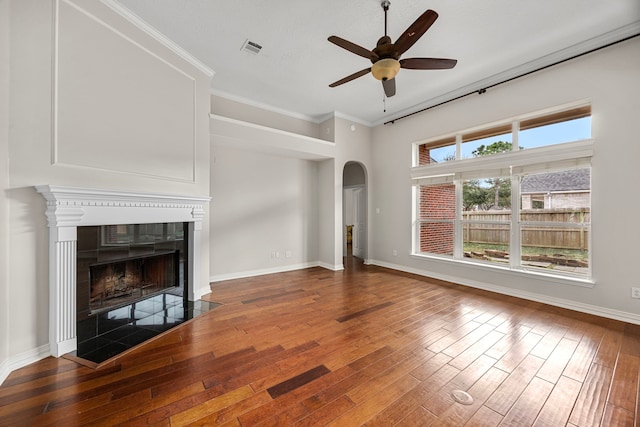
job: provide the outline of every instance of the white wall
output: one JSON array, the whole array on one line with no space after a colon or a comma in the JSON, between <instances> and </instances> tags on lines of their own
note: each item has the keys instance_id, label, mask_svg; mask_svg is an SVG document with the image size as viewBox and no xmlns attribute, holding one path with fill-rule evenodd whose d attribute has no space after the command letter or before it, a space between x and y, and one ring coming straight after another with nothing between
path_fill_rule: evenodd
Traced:
<instances>
[{"instance_id":1,"label":"white wall","mask_svg":"<svg viewBox=\"0 0 640 427\"><path fill-rule=\"evenodd\" d=\"M364 248L365 262L368 262L371 252L369 248L373 237L373 232L371 220L371 195L376 189L371 179L373 175L372 148L371 144L372 136L371 128L340 118L336 118L335 129L335 136L337 147L335 178L336 182L336 196L335 200L336 208L335 214L334 245L335 263L342 265L342 260L344 249L344 238L343 201L343 188L345 184L343 174L345 165L349 162L358 162L364 171L364 182L367 193L366 198L369 212L366 216L366 235L362 236L364 240ZM346 182L347 186L353 182Z\"/></svg>"},{"instance_id":2,"label":"white wall","mask_svg":"<svg viewBox=\"0 0 640 427\"><path fill-rule=\"evenodd\" d=\"M640 39L636 38L625 42L491 89L482 95L472 95L389 125L377 127L374 131L374 207L380 207L380 214L375 215L375 241L372 255L378 263L473 285L483 287L640 323L640 300L630 299L630 286L638 286L636 222L638 204L633 185L640 181L640 170L637 166L640 150L635 134L640 112ZM589 288L561 284L548 280L476 268L455 263L411 257L411 187L408 175L411 164L411 147L414 142L497 121L581 100L589 100L592 105L592 134L595 140L592 175L592 264L595 287ZM392 249L398 249L398 257L392 256Z\"/></svg>"},{"instance_id":3,"label":"white wall","mask_svg":"<svg viewBox=\"0 0 640 427\"><path fill-rule=\"evenodd\" d=\"M336 183L336 159L328 159L320 162L318 166L318 178L319 182L318 189L318 258L320 265L330 269L342 269L342 262L336 261L335 242L335 229L340 222L336 222L336 201L335 192L338 187L342 192L341 185Z\"/></svg>"},{"instance_id":4,"label":"white wall","mask_svg":"<svg viewBox=\"0 0 640 427\"><path fill-rule=\"evenodd\" d=\"M8 260L9 250L9 201L5 190L9 187L9 57L9 0L0 0L0 273L0 382L8 373L9 368L8 364L9 344L8 340L9 302L8 294L9 282L9 264Z\"/></svg>"},{"instance_id":5,"label":"white wall","mask_svg":"<svg viewBox=\"0 0 640 427\"><path fill-rule=\"evenodd\" d=\"M317 219L318 197L318 167L317 162L214 145L212 149L211 186L211 282L234 277L244 277L253 275L304 267L318 261L318 223Z\"/></svg>"},{"instance_id":6,"label":"white wall","mask_svg":"<svg viewBox=\"0 0 640 427\"><path fill-rule=\"evenodd\" d=\"M7 294L2 300L11 302L1 316L6 316L7 335L0 332L0 356L3 348L8 348L7 357L13 361L46 355L48 349L48 236L44 200L32 186L42 184L77 186L116 190L209 196L209 150L208 125L210 72L183 55L166 47L98 0L69 1L10 0L9 22L10 58L10 128L8 154L10 159L9 183L2 174L3 195L9 206L9 240L11 248L0 291ZM209 275L208 228L208 213L203 222L202 241L202 278L206 281ZM6 231L6 217L4 209L0 215L1 230ZM0 46L1 64L5 64L6 50ZM103 153L104 147L114 148L117 155ZM6 133L6 127L0 126L0 135ZM0 149L7 153L5 142ZM58 42L54 44L54 29Z\"/></svg>"},{"instance_id":7,"label":"white wall","mask_svg":"<svg viewBox=\"0 0 640 427\"><path fill-rule=\"evenodd\" d=\"M321 139L335 142L332 158L311 161L294 158L301 153L283 150L263 152L260 142L246 140L246 135L221 139L215 129L216 122L212 120L212 174L211 178L212 200L211 228L212 232L211 275L212 281L279 271L311 265L319 265L336 270L343 269L343 227L342 211L343 167L348 161L358 161L367 170L370 164L370 128L336 117L318 124L309 123L310 127L318 130ZM291 117L280 117L278 113L247 105L245 114L238 112L241 108L220 97L211 96L213 114L227 116L276 129L284 123L288 123L290 132L298 130L300 135L304 135L305 124L301 123L291 124ZM251 138L264 131L266 138L274 138L266 129L255 128ZM279 252L279 258L272 258L273 252ZM284 256L287 251L292 251L291 258ZM304 221L296 220L300 215L304 216ZM282 209L290 205L296 209ZM302 227L290 227L298 223Z\"/></svg>"},{"instance_id":8,"label":"white wall","mask_svg":"<svg viewBox=\"0 0 640 427\"><path fill-rule=\"evenodd\" d=\"M304 118L284 114L251 105L216 95L211 95L211 112L215 114L230 118L290 132L315 138L321 138L325 139L326 134L321 134L321 125Z\"/></svg>"}]
</instances>

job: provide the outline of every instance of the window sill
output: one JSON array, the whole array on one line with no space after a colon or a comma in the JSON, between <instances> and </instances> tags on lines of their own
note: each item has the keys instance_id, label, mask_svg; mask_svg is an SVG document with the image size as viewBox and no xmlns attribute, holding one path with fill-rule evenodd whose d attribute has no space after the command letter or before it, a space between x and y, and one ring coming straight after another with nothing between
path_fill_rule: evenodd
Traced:
<instances>
[{"instance_id":1,"label":"window sill","mask_svg":"<svg viewBox=\"0 0 640 427\"><path fill-rule=\"evenodd\" d=\"M566 276L567 275L552 274L543 272L524 269L513 269L506 266L494 265L465 259L461 260L442 256L412 253L410 256L415 259L428 260L446 264L453 263L474 269L486 271L498 271L505 274L516 277L537 278L563 285L577 286L587 288L592 288L596 285L592 279Z\"/></svg>"}]
</instances>

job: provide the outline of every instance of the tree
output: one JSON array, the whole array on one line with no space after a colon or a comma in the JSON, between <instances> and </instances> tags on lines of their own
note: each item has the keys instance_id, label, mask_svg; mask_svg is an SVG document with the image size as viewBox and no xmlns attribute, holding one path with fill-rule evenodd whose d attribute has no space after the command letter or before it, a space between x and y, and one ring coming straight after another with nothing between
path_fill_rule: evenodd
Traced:
<instances>
[{"instance_id":1,"label":"tree","mask_svg":"<svg viewBox=\"0 0 640 427\"><path fill-rule=\"evenodd\" d=\"M466 212L477 207L482 210L486 210L490 208L487 204L487 202L492 196L490 189L482 186L480 180L469 180L464 182L463 189L463 208Z\"/></svg>"},{"instance_id":2,"label":"tree","mask_svg":"<svg viewBox=\"0 0 640 427\"><path fill-rule=\"evenodd\" d=\"M468 210L475 206L484 210L492 209L511 208L511 180L503 178L490 178L481 181L477 180L471 180L466 182L463 188L464 208ZM488 145L483 144L471 152L474 157L490 155L511 151L513 146L511 142L501 141L496 141Z\"/></svg>"},{"instance_id":3,"label":"tree","mask_svg":"<svg viewBox=\"0 0 640 427\"><path fill-rule=\"evenodd\" d=\"M483 144L476 149L472 151L472 156L476 157L501 153L508 152L512 151L513 146L511 142L500 141L496 141L486 146Z\"/></svg>"}]
</instances>

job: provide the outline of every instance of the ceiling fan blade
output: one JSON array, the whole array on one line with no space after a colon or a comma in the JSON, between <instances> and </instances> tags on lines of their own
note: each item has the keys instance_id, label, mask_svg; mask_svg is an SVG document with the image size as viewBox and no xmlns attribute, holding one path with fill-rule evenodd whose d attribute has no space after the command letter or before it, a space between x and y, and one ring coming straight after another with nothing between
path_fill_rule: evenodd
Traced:
<instances>
[{"instance_id":1,"label":"ceiling fan blade","mask_svg":"<svg viewBox=\"0 0 640 427\"><path fill-rule=\"evenodd\" d=\"M391 79L382 81L383 88L385 93L386 97L391 97L395 95L396 91L396 87L395 78Z\"/></svg>"},{"instance_id":2,"label":"ceiling fan blade","mask_svg":"<svg viewBox=\"0 0 640 427\"><path fill-rule=\"evenodd\" d=\"M379 56L372 51L346 40L336 36L330 36L328 39L330 42L357 55L361 56L367 59L374 60Z\"/></svg>"},{"instance_id":3,"label":"ceiling fan blade","mask_svg":"<svg viewBox=\"0 0 640 427\"><path fill-rule=\"evenodd\" d=\"M371 71L371 68L368 68L361 70L348 76L329 85L329 87L335 87L343 84L367 74Z\"/></svg>"},{"instance_id":4,"label":"ceiling fan blade","mask_svg":"<svg viewBox=\"0 0 640 427\"><path fill-rule=\"evenodd\" d=\"M441 69L449 69L453 68L457 64L457 60L453 59L435 58L408 58L406 59L402 59L398 62L400 62L401 68L408 69L424 70Z\"/></svg>"},{"instance_id":5,"label":"ceiling fan blade","mask_svg":"<svg viewBox=\"0 0 640 427\"><path fill-rule=\"evenodd\" d=\"M438 14L434 11L429 9L425 12L399 37L394 45L398 51L398 55L400 55L409 49L430 27L438 17Z\"/></svg>"}]
</instances>

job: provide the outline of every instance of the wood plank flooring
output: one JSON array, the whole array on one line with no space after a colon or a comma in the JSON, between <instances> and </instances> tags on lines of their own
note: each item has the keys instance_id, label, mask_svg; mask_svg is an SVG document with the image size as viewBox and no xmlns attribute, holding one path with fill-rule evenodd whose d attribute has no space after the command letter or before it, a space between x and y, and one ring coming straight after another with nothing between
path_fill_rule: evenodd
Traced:
<instances>
[{"instance_id":1,"label":"wood plank flooring","mask_svg":"<svg viewBox=\"0 0 640 427\"><path fill-rule=\"evenodd\" d=\"M318 268L216 283L207 298L223 305L95 370L63 358L48 358L13 372L0 388L0 426L88 425L155 426L214 425L237 426L494 426L635 426L639 421L640 327L571 311L362 264L350 257L345 272L334 272ZM454 390L467 391L474 399L470 405L458 404L451 395Z\"/></svg>"}]
</instances>

